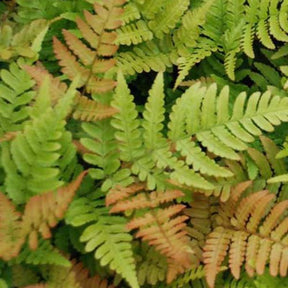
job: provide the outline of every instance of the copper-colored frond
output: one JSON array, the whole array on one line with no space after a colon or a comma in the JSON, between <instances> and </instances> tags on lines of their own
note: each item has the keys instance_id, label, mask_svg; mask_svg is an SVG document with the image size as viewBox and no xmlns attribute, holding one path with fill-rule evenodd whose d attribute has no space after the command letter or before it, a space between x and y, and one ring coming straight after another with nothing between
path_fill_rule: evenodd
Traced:
<instances>
[{"instance_id":1,"label":"copper-colored frond","mask_svg":"<svg viewBox=\"0 0 288 288\"><path fill-rule=\"evenodd\" d=\"M124 5L125 1L104 1L104 3L94 3L95 15L84 9L85 20L78 18L76 20L77 26L88 45L70 32L64 29L63 33L67 47L54 37L53 41L54 51L64 74L66 74L71 81L79 74L80 80L78 87L84 86L87 93L104 93L113 90L116 85L116 81L105 75L101 75L115 66L116 62L113 56L119 48L115 43L118 34L114 31L122 25L121 16L124 10L118 6Z\"/></svg>"},{"instance_id":2,"label":"copper-colored frond","mask_svg":"<svg viewBox=\"0 0 288 288\"><path fill-rule=\"evenodd\" d=\"M37 234L39 231L43 238L50 238L51 236L50 227L54 227L58 222L62 218L63 218L68 206L72 200L84 177L87 173L87 171L83 171L74 181L70 183L66 186L59 188L56 193L53 191L45 193L41 195L37 195L31 198L26 205L23 216L23 229L25 234L29 236L29 240L30 248L36 249L38 240Z\"/></svg>"},{"instance_id":3,"label":"copper-colored frond","mask_svg":"<svg viewBox=\"0 0 288 288\"><path fill-rule=\"evenodd\" d=\"M89 48L80 40L73 34L65 29L63 29L62 32L64 36L66 42L71 51L77 56L83 64L87 66L92 65L93 62L96 55L95 56L95 52L94 52Z\"/></svg>"},{"instance_id":4,"label":"copper-colored frond","mask_svg":"<svg viewBox=\"0 0 288 288\"><path fill-rule=\"evenodd\" d=\"M81 76L78 86L82 86L88 80L89 74L90 74L88 69L86 69L78 63L76 57L55 37L53 37L53 42L54 52L56 57L59 61L60 66L63 66L62 71L68 76L70 80L73 80L79 73Z\"/></svg>"},{"instance_id":5,"label":"copper-colored frond","mask_svg":"<svg viewBox=\"0 0 288 288\"><path fill-rule=\"evenodd\" d=\"M156 207L160 204L167 202L169 202L178 197L183 197L184 193L179 190L168 190L166 191L155 191L147 193L144 192L139 194L131 199L120 201L113 206L110 211L110 213L113 213L122 212L126 210L130 210L139 209L150 207L152 208Z\"/></svg>"},{"instance_id":6,"label":"copper-colored frond","mask_svg":"<svg viewBox=\"0 0 288 288\"><path fill-rule=\"evenodd\" d=\"M209 238L207 239L206 244L204 248L204 254L203 254L205 266L206 279L209 287L214 287L214 285L217 273L220 271L220 267L227 253L227 250L230 243L230 231L225 229L222 227L217 227L213 232L209 234Z\"/></svg>"},{"instance_id":7,"label":"copper-colored frond","mask_svg":"<svg viewBox=\"0 0 288 288\"><path fill-rule=\"evenodd\" d=\"M259 275L264 274L267 262L269 262L269 267L271 275L275 276L279 274L282 276L287 276L288 264L287 256L288 254L288 218L285 213L288 207L288 200L274 204L275 195L266 190L263 191L255 192L240 200L236 206L236 209L232 216L230 208L224 208L232 203L228 203L221 203L218 225L208 236L206 242L203 255L204 259L207 283L210 287L214 287L215 278L225 257L229 255L229 266L234 277L238 279L240 276L241 267L245 261L245 269L249 276L253 277L255 272ZM237 189L233 192L238 194ZM236 195L235 199L239 198Z\"/></svg>"},{"instance_id":8,"label":"copper-colored frond","mask_svg":"<svg viewBox=\"0 0 288 288\"><path fill-rule=\"evenodd\" d=\"M135 183L127 187L117 186L110 190L106 197L106 206L109 206L134 194L137 192L142 191L144 188L145 190L146 185L141 183Z\"/></svg>"},{"instance_id":9,"label":"copper-colored frond","mask_svg":"<svg viewBox=\"0 0 288 288\"><path fill-rule=\"evenodd\" d=\"M79 119L83 121L95 121L104 119L110 117L116 113L117 113L117 109L114 108L97 102L88 98L84 96L77 96L74 102L73 117L75 119Z\"/></svg>"},{"instance_id":10,"label":"copper-colored frond","mask_svg":"<svg viewBox=\"0 0 288 288\"><path fill-rule=\"evenodd\" d=\"M21 214L15 210L15 207L9 199L0 191L0 259L7 261L17 256L24 242L25 238L24 234L22 233L22 229L20 220Z\"/></svg>"},{"instance_id":11,"label":"copper-colored frond","mask_svg":"<svg viewBox=\"0 0 288 288\"><path fill-rule=\"evenodd\" d=\"M58 78L54 77L43 67L39 65L37 66L27 66L27 64L24 68L31 76L36 82L38 87L40 87L44 81L46 77L49 77L50 83L49 87L50 89L51 101L52 105L56 104L60 98L64 95L67 90L67 84L63 82L61 82Z\"/></svg>"}]
</instances>

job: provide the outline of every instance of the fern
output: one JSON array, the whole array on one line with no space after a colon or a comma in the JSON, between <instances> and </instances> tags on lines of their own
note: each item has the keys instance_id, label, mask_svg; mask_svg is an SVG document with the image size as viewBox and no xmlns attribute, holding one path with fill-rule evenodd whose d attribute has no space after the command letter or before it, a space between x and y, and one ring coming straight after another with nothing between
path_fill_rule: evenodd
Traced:
<instances>
[{"instance_id":1,"label":"fern","mask_svg":"<svg viewBox=\"0 0 288 288\"><path fill-rule=\"evenodd\" d=\"M126 52L121 52L116 56L117 60L117 65L123 73L132 75L136 73L147 72L151 70L159 72L164 71L166 67L170 67L174 64L176 64L177 56L176 51L173 47L173 44L170 37L167 37L158 41L154 41L152 40L141 44Z\"/></svg>"},{"instance_id":2,"label":"fern","mask_svg":"<svg viewBox=\"0 0 288 288\"><path fill-rule=\"evenodd\" d=\"M68 47L64 45L54 36L54 49L56 57L59 61L60 66L62 66L62 72L66 74L71 81L80 73L80 80L77 87L84 87L90 93L102 93L112 90L115 86L115 81L106 77L98 77L99 73L104 73L111 69L115 63L112 57L118 48L114 43L117 36L113 30L117 28L121 25L121 20L117 20L123 11L119 6L125 2L125 0L112 0L102 5L98 3L94 3L94 10L98 14L94 15L85 10L85 21L78 17L76 21L78 28L81 32L83 38L89 43L89 47L68 30L63 29L63 34Z\"/></svg>"},{"instance_id":3,"label":"fern","mask_svg":"<svg viewBox=\"0 0 288 288\"><path fill-rule=\"evenodd\" d=\"M155 192L149 193L144 191L129 199L124 188L111 190L106 199L106 204L109 205L114 204L110 211L112 213L123 212L127 210L132 210L150 207L149 213L144 210L144 215L131 220L127 225L128 230L139 229L136 235L137 238L140 237L151 245L154 245L157 250L168 258L168 265L167 282L169 283L175 278L177 274L181 273L190 266L192 257L188 254L193 254L188 245L188 238L185 236L186 232L184 231L186 216L175 216L185 207L182 205L171 205L165 209L152 209L155 207L159 206L159 204L171 201L177 197L184 196L181 192L176 190L172 191ZM129 196L135 194L137 190L132 192ZM116 204L114 199L119 199Z\"/></svg>"},{"instance_id":4,"label":"fern","mask_svg":"<svg viewBox=\"0 0 288 288\"><path fill-rule=\"evenodd\" d=\"M275 196L267 191L261 191L254 193L243 199L238 204L240 193L244 191L236 189L232 196L227 203L221 205L219 213L218 226L208 236L204 249L204 259L207 281L210 287L214 286L215 277L227 253L229 253L229 266L234 277L238 279L240 275L240 269L245 261L245 269L250 276L254 276L255 270L260 276L264 272L266 263L270 257L270 271L271 275L275 276L279 273L281 276L285 276L287 272L285 261L285 235L287 231L286 218L281 217L287 207L287 201L280 202L275 204L271 208L271 203L274 200ZM269 209L270 213L267 216L266 209ZM232 207L237 207L235 211Z\"/></svg>"},{"instance_id":5,"label":"fern","mask_svg":"<svg viewBox=\"0 0 288 288\"><path fill-rule=\"evenodd\" d=\"M41 49L42 43L50 25L53 22L40 19L32 22L23 27L19 32L13 34L13 28L7 24L0 28L0 34L1 38L0 45L0 61L9 61L14 58L21 56L32 60L38 58L38 54Z\"/></svg>"},{"instance_id":6,"label":"fern","mask_svg":"<svg viewBox=\"0 0 288 288\"><path fill-rule=\"evenodd\" d=\"M137 275L139 280L139 284L142 286L146 283L154 286L161 281L163 281L167 272L167 265L166 258L164 257L156 251L153 247L145 246L147 245L141 247L141 263L139 263L137 271Z\"/></svg>"},{"instance_id":7,"label":"fern","mask_svg":"<svg viewBox=\"0 0 288 288\"><path fill-rule=\"evenodd\" d=\"M121 217L114 216L109 216L108 211L104 204L104 200L97 196L91 199L87 198L80 198L74 201L71 206L66 217L67 223L77 227L89 223L80 238L80 242L86 242L85 249L88 252L94 251L95 258L100 260L100 264L103 266L109 264L110 268L120 274L129 283L131 287L139 287L138 281L137 281L131 243L132 238L126 231L125 227L126 221Z\"/></svg>"},{"instance_id":8,"label":"fern","mask_svg":"<svg viewBox=\"0 0 288 288\"><path fill-rule=\"evenodd\" d=\"M14 264L24 264L22 263L34 265L36 265L34 266L46 264L44 265L55 265L59 266L70 267L70 262L55 249L48 241L42 241L44 240L40 241L39 245L36 250L32 251L31 251L29 247L25 246L23 248L19 255L18 254L17 258L10 261Z\"/></svg>"},{"instance_id":9,"label":"fern","mask_svg":"<svg viewBox=\"0 0 288 288\"><path fill-rule=\"evenodd\" d=\"M67 92L65 97L61 99L55 109L46 106L50 101L49 95L46 94L50 83L45 82L41 87L37 99L33 108L30 112L31 121L27 121L23 131L16 136L10 144L4 143L3 148L2 160L4 164L4 169L9 172L6 178L6 188L7 192L12 199L18 203L23 203L32 196L41 192L55 189L63 185L63 181L59 181L58 177L60 170L57 166L68 166L74 156L72 151L72 158L61 157L60 151L62 145L66 145L67 150L69 146L62 141L69 140L68 132L64 128L65 123L64 119L69 111L70 106L75 93L74 86L75 82ZM43 151L47 151L48 154L43 155Z\"/></svg>"},{"instance_id":10,"label":"fern","mask_svg":"<svg viewBox=\"0 0 288 288\"><path fill-rule=\"evenodd\" d=\"M167 4L163 10L159 12L155 16L155 20L153 21L152 19L149 23L149 26L154 33L157 38L163 38L164 34L165 33L169 32L169 29L176 27L177 21L187 9L189 4L189 1L183 0L185 1L176 0Z\"/></svg>"},{"instance_id":11,"label":"fern","mask_svg":"<svg viewBox=\"0 0 288 288\"><path fill-rule=\"evenodd\" d=\"M30 91L34 84L30 77L25 71L21 70L19 66L14 62L10 64L10 69L8 70L2 69L0 73L1 82L0 85L0 134L2 138L3 134L9 131L17 131L22 129L22 123L26 121L29 118L28 105L35 95L34 91Z\"/></svg>"},{"instance_id":12,"label":"fern","mask_svg":"<svg viewBox=\"0 0 288 288\"><path fill-rule=\"evenodd\" d=\"M103 104L95 100L82 95L77 92L72 105L70 113L74 119L79 120L86 121L90 122L91 121L101 120L110 117L118 111L109 106ZM50 73L39 64L39 66L25 66L25 68L37 83L37 86L40 87L43 83L45 78L48 77L51 83L50 87L50 97L51 103L54 107L60 99L64 96L68 88L65 82L61 82L59 78L54 78Z\"/></svg>"},{"instance_id":13,"label":"fern","mask_svg":"<svg viewBox=\"0 0 288 288\"><path fill-rule=\"evenodd\" d=\"M1 238L0 247L0 256L2 259L9 260L16 257L19 253L21 248L25 241L27 236L29 237L29 247L33 250L37 249L38 245L38 232L46 239L51 237L50 227L54 227L58 223L59 219L63 218L64 214L68 207L86 172L82 172L76 180L65 187L58 189L57 194L53 191L40 195L35 196L30 199L26 205L23 214L15 211L15 207L3 193L0 194L2 201L0 215L2 220L0 227ZM44 208L43 203L48 203ZM7 237L12 240L7 241Z\"/></svg>"}]
</instances>

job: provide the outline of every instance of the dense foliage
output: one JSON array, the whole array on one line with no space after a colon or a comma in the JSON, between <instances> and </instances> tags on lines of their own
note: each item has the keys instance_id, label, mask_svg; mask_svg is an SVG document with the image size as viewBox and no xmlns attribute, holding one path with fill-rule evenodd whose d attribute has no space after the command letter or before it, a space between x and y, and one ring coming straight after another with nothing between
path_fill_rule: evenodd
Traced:
<instances>
[{"instance_id":1,"label":"dense foliage","mask_svg":"<svg viewBox=\"0 0 288 288\"><path fill-rule=\"evenodd\" d=\"M186 288L243 287L264 288L288 286L288 140L287 135L288 109L288 0L16 0L0 1L0 288L78 288L149 287Z\"/></svg>"}]
</instances>

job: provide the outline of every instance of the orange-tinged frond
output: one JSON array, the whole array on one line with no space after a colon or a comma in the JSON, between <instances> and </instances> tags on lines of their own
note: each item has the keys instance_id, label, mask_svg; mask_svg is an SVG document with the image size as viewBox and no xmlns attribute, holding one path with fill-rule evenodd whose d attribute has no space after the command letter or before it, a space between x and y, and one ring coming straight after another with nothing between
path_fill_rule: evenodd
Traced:
<instances>
[{"instance_id":1,"label":"orange-tinged frond","mask_svg":"<svg viewBox=\"0 0 288 288\"><path fill-rule=\"evenodd\" d=\"M288 266L288 249L286 246L282 251L282 255L280 263L280 275L281 277L285 277L287 276Z\"/></svg>"},{"instance_id":2,"label":"orange-tinged frond","mask_svg":"<svg viewBox=\"0 0 288 288\"><path fill-rule=\"evenodd\" d=\"M64 36L64 38L68 46L73 53L74 54L80 59L83 64L87 66L92 65L93 62L95 57L95 52L88 47L72 33L65 29L63 29L62 32Z\"/></svg>"},{"instance_id":3,"label":"orange-tinged frond","mask_svg":"<svg viewBox=\"0 0 288 288\"><path fill-rule=\"evenodd\" d=\"M231 220L233 225L236 227L242 228L244 227L249 216L251 215L258 203L260 204L263 198L264 197L270 192L266 190L264 190L256 193L254 193L248 197L242 200L237 208L235 215L235 216L236 217Z\"/></svg>"},{"instance_id":4,"label":"orange-tinged frond","mask_svg":"<svg viewBox=\"0 0 288 288\"><path fill-rule=\"evenodd\" d=\"M252 277L254 276L255 272L255 268L256 262L257 252L259 248L260 240L260 238L255 235L251 235L248 239L246 253L246 260L245 269L249 276Z\"/></svg>"},{"instance_id":5,"label":"orange-tinged frond","mask_svg":"<svg viewBox=\"0 0 288 288\"><path fill-rule=\"evenodd\" d=\"M279 266L281 258L282 251L282 247L280 243L274 243L271 249L270 258L270 274L275 277L279 274Z\"/></svg>"},{"instance_id":6,"label":"orange-tinged frond","mask_svg":"<svg viewBox=\"0 0 288 288\"><path fill-rule=\"evenodd\" d=\"M161 222L162 222L177 214L182 211L185 207L185 205L177 204L176 205L172 205L162 210L160 214L158 211L157 219ZM142 217L136 218L132 220L127 224L127 228L130 230L138 228L142 226L148 225L154 222L155 220L155 215L154 217L151 213L147 213Z\"/></svg>"},{"instance_id":7,"label":"orange-tinged frond","mask_svg":"<svg viewBox=\"0 0 288 288\"><path fill-rule=\"evenodd\" d=\"M175 265L179 265L182 272L191 266L191 255L194 252L189 248L188 243L187 231L185 231L186 224L185 222L188 217L184 216L179 216L175 218L171 219L163 220L166 218L161 218L161 214L164 210L159 210L156 215L150 214L154 218L154 222L151 226L145 227L140 227L140 230L136 233L136 237L142 238L145 242L146 241L162 254L168 257L169 261L173 261ZM167 282L170 282L174 279L167 278Z\"/></svg>"},{"instance_id":8,"label":"orange-tinged frond","mask_svg":"<svg viewBox=\"0 0 288 288\"><path fill-rule=\"evenodd\" d=\"M203 258L204 258L206 278L209 287L214 287L214 285L217 273L220 271L220 267L227 253L227 250L230 243L231 231L227 230L222 227L218 227L211 233L210 233L205 245L204 250Z\"/></svg>"},{"instance_id":9,"label":"orange-tinged frond","mask_svg":"<svg viewBox=\"0 0 288 288\"><path fill-rule=\"evenodd\" d=\"M72 266L73 264L71 271L75 276L75 280L79 283L81 288L114 288L114 286L113 285L109 285L107 280L106 279L102 280L98 275L91 277L90 278L88 269L85 268L81 262L78 263L74 260L72 260Z\"/></svg>"},{"instance_id":10,"label":"orange-tinged frond","mask_svg":"<svg viewBox=\"0 0 288 288\"><path fill-rule=\"evenodd\" d=\"M246 182L241 182L231 189L231 195L228 201L222 205L221 204L221 208L218 212L222 222L226 222L224 223L230 222L230 220L233 216L238 206L238 203L239 199L246 189L251 185L252 181L244 181Z\"/></svg>"},{"instance_id":11,"label":"orange-tinged frond","mask_svg":"<svg viewBox=\"0 0 288 288\"><path fill-rule=\"evenodd\" d=\"M51 101L52 105L55 105L62 96L64 95L68 88L66 83L62 82L57 78L52 76L45 68L40 66L41 65L35 66L27 66L27 64L24 68L36 82L38 87L40 87L43 83L46 77L48 77L50 82L49 89L50 89Z\"/></svg>"},{"instance_id":12,"label":"orange-tinged frond","mask_svg":"<svg viewBox=\"0 0 288 288\"><path fill-rule=\"evenodd\" d=\"M51 236L50 227L54 227L58 222L59 220L63 218L68 206L72 200L84 177L87 173L87 171L84 171L72 182L65 186L58 189L57 192L52 191L41 195L37 195L31 198L26 205L25 208L22 219L23 223L22 222L23 230L25 235L29 235L29 243L31 249L36 249L38 245L38 238L37 234L40 233L44 239L50 238Z\"/></svg>"},{"instance_id":13,"label":"orange-tinged frond","mask_svg":"<svg viewBox=\"0 0 288 288\"><path fill-rule=\"evenodd\" d=\"M76 23L84 39L88 45L70 32L64 29L63 34L68 48L55 38L53 40L54 51L62 70L68 77L72 81L78 73L81 78L78 88L85 86L85 90L89 93L105 93L114 89L117 83L109 76L104 74L115 66L116 62L113 56L119 48L114 44L118 34L114 31L122 25L121 16L124 10L119 6L123 5L126 1L105 1L102 3L94 3L95 15L84 9L84 20L77 17Z\"/></svg>"},{"instance_id":14,"label":"orange-tinged frond","mask_svg":"<svg viewBox=\"0 0 288 288\"><path fill-rule=\"evenodd\" d=\"M287 217L271 232L271 238L275 241L280 241L284 235L288 232L288 217Z\"/></svg>"},{"instance_id":15,"label":"orange-tinged frond","mask_svg":"<svg viewBox=\"0 0 288 288\"><path fill-rule=\"evenodd\" d=\"M261 275L264 273L266 264L268 259L269 259L269 255L271 250L271 247L273 242L269 239L261 239L259 245L258 256L257 254L256 261L256 270L257 274ZM270 264L271 266L271 263Z\"/></svg>"},{"instance_id":16,"label":"orange-tinged frond","mask_svg":"<svg viewBox=\"0 0 288 288\"><path fill-rule=\"evenodd\" d=\"M246 246L246 240L249 234L244 231L236 231L232 236L231 241L229 259L229 266L233 275L236 279L240 278L241 267L244 261Z\"/></svg>"},{"instance_id":17,"label":"orange-tinged frond","mask_svg":"<svg viewBox=\"0 0 288 288\"><path fill-rule=\"evenodd\" d=\"M116 65L116 60L112 58L110 59L99 59L95 60L92 68L92 72L95 73L103 73L109 70Z\"/></svg>"},{"instance_id":18,"label":"orange-tinged frond","mask_svg":"<svg viewBox=\"0 0 288 288\"><path fill-rule=\"evenodd\" d=\"M117 186L111 190L107 196L106 205L113 205L110 210L110 213L126 212L126 210L137 211L143 209L143 216L132 218L127 225L127 229L131 230L136 229L140 229L136 232L135 236L147 242L162 254L167 257L168 264L168 270L166 280L169 283L180 273L191 267L192 261L198 262L198 258L194 254L194 252L189 245L189 237L187 236L186 221L189 217L178 214L187 206L180 204L167 204L170 202L184 195L182 191L178 190L154 191L147 191L146 185L142 184L134 184L127 187ZM162 204L165 208L161 208Z\"/></svg>"},{"instance_id":19,"label":"orange-tinged frond","mask_svg":"<svg viewBox=\"0 0 288 288\"><path fill-rule=\"evenodd\" d=\"M270 235L271 232L275 227L279 221L280 216L286 211L287 211L288 205L288 200L286 200L276 204L273 208L268 216L265 220L263 224L260 228L259 230L260 232L264 237Z\"/></svg>"},{"instance_id":20,"label":"orange-tinged frond","mask_svg":"<svg viewBox=\"0 0 288 288\"><path fill-rule=\"evenodd\" d=\"M109 206L115 203L120 200L122 200L144 189L145 189L146 186L144 184L140 183L135 183L127 187L117 186L110 190L106 197L106 206Z\"/></svg>"},{"instance_id":21,"label":"orange-tinged frond","mask_svg":"<svg viewBox=\"0 0 288 288\"><path fill-rule=\"evenodd\" d=\"M117 52L118 48L118 46L112 44L108 44L102 43L100 47L99 45L98 51L98 55L105 57L111 56ZM105 38L107 42L113 40L111 39L116 39L116 34L111 32L105 32L103 36L104 40Z\"/></svg>"},{"instance_id":22,"label":"orange-tinged frond","mask_svg":"<svg viewBox=\"0 0 288 288\"><path fill-rule=\"evenodd\" d=\"M102 93L107 92L115 88L113 87L116 87L117 83L117 82L112 79L102 79L94 77L90 77L87 83L86 84L86 90L90 93Z\"/></svg>"},{"instance_id":23,"label":"orange-tinged frond","mask_svg":"<svg viewBox=\"0 0 288 288\"><path fill-rule=\"evenodd\" d=\"M89 76L89 70L80 65L75 56L54 36L53 38L53 42L54 52L56 57L59 61L59 63L62 67L62 71L68 76L70 80L73 80L79 73L81 76L78 86L82 86L88 80Z\"/></svg>"},{"instance_id":24,"label":"orange-tinged frond","mask_svg":"<svg viewBox=\"0 0 288 288\"><path fill-rule=\"evenodd\" d=\"M25 236L22 232L21 224L20 220L21 214L15 210L15 207L9 199L0 191L0 256L3 260L7 261L17 256L25 240Z\"/></svg>"},{"instance_id":25,"label":"orange-tinged frond","mask_svg":"<svg viewBox=\"0 0 288 288\"><path fill-rule=\"evenodd\" d=\"M98 47L99 42L98 39L97 34L95 34L95 33L85 21L80 18L76 18L76 22L79 29L81 33L84 38L89 44L92 48L97 49Z\"/></svg>"},{"instance_id":26,"label":"orange-tinged frond","mask_svg":"<svg viewBox=\"0 0 288 288\"><path fill-rule=\"evenodd\" d=\"M225 208L234 197L232 192L231 198L225 203L221 203L217 223L217 227L208 235L204 250L203 258L206 268L206 278L210 288L214 286L216 275L225 257L229 255L229 266L234 277L238 279L240 276L241 267L245 261L245 270L250 277L254 277L255 271L258 275L262 275L265 271L268 262L270 273L274 276L280 275L283 276L287 275L288 263L287 257L288 255L288 218L286 213L288 206L288 200L274 204L275 195L265 190L257 192L249 194L248 196L238 201L237 208L232 215L230 208ZM240 193L235 190L236 194Z\"/></svg>"},{"instance_id":27,"label":"orange-tinged frond","mask_svg":"<svg viewBox=\"0 0 288 288\"><path fill-rule=\"evenodd\" d=\"M260 201L259 205L255 205L254 209L247 224L247 230L252 233L256 230L267 208L267 207L275 197L275 195L273 194L268 194L261 198L261 203Z\"/></svg>"},{"instance_id":28,"label":"orange-tinged frond","mask_svg":"<svg viewBox=\"0 0 288 288\"><path fill-rule=\"evenodd\" d=\"M144 208L151 207L151 208L156 207L160 204L167 202L169 202L177 197L181 197L185 195L184 194L183 192L179 190L168 190L164 192L162 191L155 191L147 193L144 192L139 194L131 199L125 200L122 201L117 203L111 208L110 212L113 213L121 212L132 209L140 209Z\"/></svg>"},{"instance_id":29,"label":"orange-tinged frond","mask_svg":"<svg viewBox=\"0 0 288 288\"><path fill-rule=\"evenodd\" d=\"M104 119L110 117L116 113L117 113L117 109L114 108L110 106L104 105L88 98L86 96L82 96L78 95L77 97L76 95L74 102L74 106L72 114L74 119L79 119L82 121L95 121Z\"/></svg>"}]
</instances>

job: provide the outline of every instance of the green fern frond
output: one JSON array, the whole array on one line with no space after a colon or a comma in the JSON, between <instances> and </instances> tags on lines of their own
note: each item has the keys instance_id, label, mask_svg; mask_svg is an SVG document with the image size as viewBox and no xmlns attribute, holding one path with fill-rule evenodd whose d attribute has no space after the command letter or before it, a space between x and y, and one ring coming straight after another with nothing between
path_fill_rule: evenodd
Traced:
<instances>
[{"instance_id":1,"label":"green fern frond","mask_svg":"<svg viewBox=\"0 0 288 288\"><path fill-rule=\"evenodd\" d=\"M115 96L111 104L113 107L119 111L119 113L115 114L111 123L113 127L117 129L117 131L115 134L116 139L119 141L120 159L128 162L137 158L138 157L143 155L140 148L142 144L140 137L140 129L139 131L140 122L137 118L138 114L136 110L136 106L133 101L133 96L131 95L123 75L120 72L117 79L118 85L115 92Z\"/></svg>"},{"instance_id":2,"label":"green fern frond","mask_svg":"<svg viewBox=\"0 0 288 288\"><path fill-rule=\"evenodd\" d=\"M268 131L273 131L273 125L278 125L274 118L275 117L281 121L287 121L287 116L285 111L277 111L277 105L287 105L287 99L276 96L272 97L270 92L266 92L262 95L259 93L252 94L246 102L246 93L240 93L234 102L234 108L232 113L229 112L228 104L229 94L227 88L223 89L218 97L216 97L216 86L212 85L208 88L201 87L199 93L196 84L188 89L184 97L178 100L176 106L189 107L193 107L193 114L190 114L188 109L183 110L175 113L169 125L170 129L169 133L172 141L177 142L180 137L185 134L185 128L189 135L195 135L200 142L212 152L217 155L230 159L239 159L237 154L235 153L235 149L240 151L246 149L247 146L245 142L252 142L253 136L261 135L261 130ZM181 129L176 123L178 117L183 118L183 114L190 116L185 116L186 127L182 124ZM197 96L193 94L198 92Z\"/></svg>"},{"instance_id":3,"label":"green fern frond","mask_svg":"<svg viewBox=\"0 0 288 288\"><path fill-rule=\"evenodd\" d=\"M214 1L215 0L206 1L206 2L198 8L187 11L181 20L182 24L176 31L173 36L174 42L180 56L184 56L188 54L187 48L191 47L195 47L197 44L197 40L201 34L200 26L204 24L206 20L206 15Z\"/></svg>"},{"instance_id":4,"label":"green fern frond","mask_svg":"<svg viewBox=\"0 0 288 288\"><path fill-rule=\"evenodd\" d=\"M98 196L92 199L84 198L80 198L72 202L70 207L66 216L66 222L75 227L90 224L85 229L79 240L86 243L85 248L87 252L95 251L95 258L100 260L100 264L103 266L109 265L111 269L118 273L129 283L131 287L135 288L139 287L136 275L135 266L131 243L132 237L125 229L126 222L124 218L117 216L110 216L108 210L105 206L105 201Z\"/></svg>"},{"instance_id":5,"label":"green fern frond","mask_svg":"<svg viewBox=\"0 0 288 288\"><path fill-rule=\"evenodd\" d=\"M117 65L124 74L134 75L135 73L148 72L151 70L158 72L165 71L166 67L170 67L174 64L176 64L177 55L176 50L173 46L171 38L167 37L163 39L158 41L153 40L143 43L133 48L132 50L124 52L120 52L117 56Z\"/></svg>"},{"instance_id":6,"label":"green fern frond","mask_svg":"<svg viewBox=\"0 0 288 288\"><path fill-rule=\"evenodd\" d=\"M183 14L187 9L190 3L189 0L176 0L172 2L169 2L165 5L164 9L156 14L154 19L149 22L149 27L154 33L157 38L163 38L165 34L169 32L169 30L175 27L178 21Z\"/></svg>"},{"instance_id":7,"label":"green fern frond","mask_svg":"<svg viewBox=\"0 0 288 288\"><path fill-rule=\"evenodd\" d=\"M129 45L133 44L135 45L140 43L146 41L152 40L153 36L153 34L146 24L142 19L138 21L122 27L117 30L117 35L116 44Z\"/></svg>"},{"instance_id":8,"label":"green fern frond","mask_svg":"<svg viewBox=\"0 0 288 288\"><path fill-rule=\"evenodd\" d=\"M196 46L195 47L192 51L191 54L186 57L182 57L178 58L177 62L179 71L178 76L176 80L174 88L177 88L180 84L185 78L188 74L191 68L197 63L198 63L205 58L209 56L218 49L214 42L207 39L199 39Z\"/></svg>"},{"instance_id":9,"label":"green fern frond","mask_svg":"<svg viewBox=\"0 0 288 288\"><path fill-rule=\"evenodd\" d=\"M140 3L139 8L142 12L146 19L153 19L157 13L159 13L164 6L167 5L167 1L163 0L156 1L150 0L145 0L145 2L143 1L145 3Z\"/></svg>"},{"instance_id":10,"label":"green fern frond","mask_svg":"<svg viewBox=\"0 0 288 288\"><path fill-rule=\"evenodd\" d=\"M26 25L18 32L13 35L13 29L9 25L5 25L2 27L0 27L0 61L11 61L11 59L21 56L35 61L39 57L38 53L40 52L44 38L47 32L49 27L52 22L44 19L40 19L32 22Z\"/></svg>"},{"instance_id":11,"label":"green fern frond","mask_svg":"<svg viewBox=\"0 0 288 288\"><path fill-rule=\"evenodd\" d=\"M165 257L156 251L153 247L149 247L148 245L143 244L141 247L141 261L138 265L137 274L139 283L141 286L145 284L146 283L154 286L158 283L164 280L167 272L167 262Z\"/></svg>"},{"instance_id":12,"label":"green fern frond","mask_svg":"<svg viewBox=\"0 0 288 288\"><path fill-rule=\"evenodd\" d=\"M70 262L56 249L51 245L49 241L41 240L37 249L35 250L30 250L29 246L24 246L21 252L18 256L18 257L10 261L14 264L21 264L26 263L24 264L41 265L47 264L50 265L55 265L67 267L70 267Z\"/></svg>"},{"instance_id":13,"label":"green fern frond","mask_svg":"<svg viewBox=\"0 0 288 288\"><path fill-rule=\"evenodd\" d=\"M7 176L5 182L7 192L12 199L18 203L24 203L32 196L46 191L53 190L63 185L63 181L59 180L60 167L63 158L68 166L69 162L59 153L61 148L61 144L68 137L63 135L68 133L65 129L65 123L64 119L69 111L75 92L75 81L71 88L56 106L52 110L49 92L49 83L45 82L42 86L37 97L35 104L30 112L32 120L26 123L22 132L15 137L9 146L3 147L3 163L5 171L7 171ZM70 142L72 155L68 160L72 160L76 150ZM70 145L65 144L67 149Z\"/></svg>"},{"instance_id":14,"label":"green fern frond","mask_svg":"<svg viewBox=\"0 0 288 288\"><path fill-rule=\"evenodd\" d=\"M35 92L31 91L32 86L33 87L34 83L26 72L19 67L15 62L10 64L10 69L8 70L2 69L0 72L0 80L1 78L0 87L0 135L3 136L3 134L9 131L18 131L22 129L22 123L29 119L29 110L28 106L32 100L35 96Z\"/></svg>"}]
</instances>

